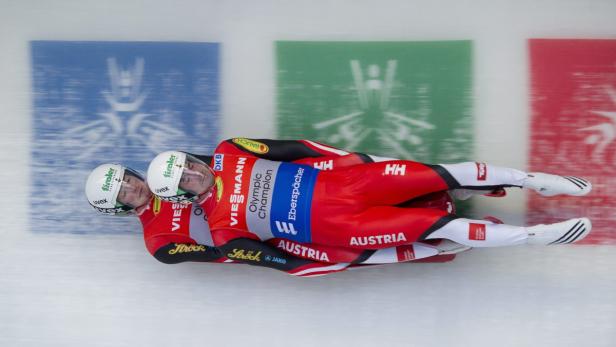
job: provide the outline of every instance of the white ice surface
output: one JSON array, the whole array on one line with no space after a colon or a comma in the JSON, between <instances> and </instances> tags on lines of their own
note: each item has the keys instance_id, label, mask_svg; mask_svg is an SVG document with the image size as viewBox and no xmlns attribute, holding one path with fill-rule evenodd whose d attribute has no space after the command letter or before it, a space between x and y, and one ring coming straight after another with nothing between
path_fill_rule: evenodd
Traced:
<instances>
[{"instance_id":1,"label":"white ice surface","mask_svg":"<svg viewBox=\"0 0 616 347\"><path fill-rule=\"evenodd\" d=\"M614 248L605 246L521 247L471 251L458 257L455 262L442 264L400 264L359 270L311 279L296 278L275 271L241 265L197 264L163 265L151 259L142 248L142 241L138 236L84 237L64 235L28 237L0 248L2 271L0 282L0 345L7 346L304 346L613 346L616 341L616 287Z\"/></svg>"},{"instance_id":2,"label":"white ice surface","mask_svg":"<svg viewBox=\"0 0 616 347\"><path fill-rule=\"evenodd\" d=\"M0 139L2 195L0 206L4 226L0 231L0 346L393 346L616 346L616 248L608 246L524 247L472 251L447 264L405 264L355 271L314 279L298 279L270 270L242 266L199 264L161 265L147 254L139 235L115 236L43 235L28 232L28 170L31 112L29 40L149 40L222 42L222 91L223 137L236 135L266 137L274 135L274 40L420 40L465 39L474 40L474 86L477 147L475 158L499 165L525 168L529 103L526 39L531 38L616 38L616 0L459 0L413 1L400 0L224 1L178 1L94 0L22 1L0 0ZM524 195L515 193L510 198L478 204L489 214L504 216L509 223L522 222Z\"/></svg>"}]
</instances>

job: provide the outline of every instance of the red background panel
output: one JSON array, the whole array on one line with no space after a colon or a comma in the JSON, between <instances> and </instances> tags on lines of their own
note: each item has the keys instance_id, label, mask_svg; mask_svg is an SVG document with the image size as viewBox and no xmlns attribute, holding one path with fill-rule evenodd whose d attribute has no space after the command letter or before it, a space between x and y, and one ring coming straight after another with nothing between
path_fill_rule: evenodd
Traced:
<instances>
[{"instance_id":1,"label":"red background panel","mask_svg":"<svg viewBox=\"0 0 616 347\"><path fill-rule=\"evenodd\" d=\"M532 107L530 160L530 170L586 177L594 184L594 191L586 197L561 197L545 198L530 192L528 215L528 223L553 222L572 217L589 216L593 223L593 232L581 243L604 244L616 244L616 232L612 231L616 219L616 40L593 40L533 39L529 41L530 52Z\"/></svg>"}]
</instances>

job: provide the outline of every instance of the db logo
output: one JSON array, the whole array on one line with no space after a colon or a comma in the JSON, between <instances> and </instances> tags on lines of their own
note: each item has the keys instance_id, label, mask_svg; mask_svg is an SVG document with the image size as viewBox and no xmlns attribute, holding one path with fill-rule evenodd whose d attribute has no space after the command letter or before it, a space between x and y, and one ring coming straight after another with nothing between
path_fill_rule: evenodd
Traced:
<instances>
[{"instance_id":1,"label":"db logo","mask_svg":"<svg viewBox=\"0 0 616 347\"><path fill-rule=\"evenodd\" d=\"M214 165L213 170L216 171L222 171L223 169L223 163L224 155L222 154L215 154L214 157Z\"/></svg>"}]
</instances>

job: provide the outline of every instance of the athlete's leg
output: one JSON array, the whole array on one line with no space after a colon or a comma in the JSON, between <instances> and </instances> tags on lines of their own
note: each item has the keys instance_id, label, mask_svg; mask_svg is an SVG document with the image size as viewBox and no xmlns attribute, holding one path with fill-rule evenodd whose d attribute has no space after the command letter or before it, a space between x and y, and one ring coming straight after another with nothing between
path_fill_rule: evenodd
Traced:
<instances>
[{"instance_id":1,"label":"athlete's leg","mask_svg":"<svg viewBox=\"0 0 616 347\"><path fill-rule=\"evenodd\" d=\"M510 246L528 243L535 244L568 243L582 240L591 230L590 220L584 218L571 220L555 224L525 227L494 223L486 220L475 220L457 217L438 210L419 208L402 208L387 206L375 206L358 213L346 215L342 214L326 220L314 221L312 242L337 246L371 249L379 249L406 244L418 241L434 239L447 239L469 247L487 247Z\"/></svg>"},{"instance_id":2,"label":"athlete's leg","mask_svg":"<svg viewBox=\"0 0 616 347\"><path fill-rule=\"evenodd\" d=\"M455 217L442 210L427 208L407 208L388 206L374 206L355 212L347 212L342 209L333 209L329 214L318 217L313 216L311 220L312 228L311 242L326 245L367 249L379 249L408 244L417 241L425 232L450 220Z\"/></svg>"},{"instance_id":3,"label":"athlete's leg","mask_svg":"<svg viewBox=\"0 0 616 347\"><path fill-rule=\"evenodd\" d=\"M525 227L520 227L494 223L487 221L458 218L445 212L433 209L415 208L402 208L387 206L377 206L369 208L362 212L330 221L325 234L322 233L321 224L314 225L313 234L313 242L322 244L327 241L330 245L371 249L378 249L412 243L418 241L432 239L448 239L461 244L472 247L488 247L514 245L525 243L528 236ZM327 239L322 241L323 236Z\"/></svg>"},{"instance_id":4,"label":"athlete's leg","mask_svg":"<svg viewBox=\"0 0 616 347\"><path fill-rule=\"evenodd\" d=\"M456 189L478 190L482 191L497 190L506 187L524 187L533 189L544 195L566 194L575 195L585 195L591 190L590 182L574 177L564 177L539 173L531 174L518 170L482 163L469 162L453 164L432 165L404 160L395 160L382 162L362 164L334 171L321 173L321 181L328 185L329 194L338 195L343 194L346 199L354 199L369 206L396 205L417 197L435 192Z\"/></svg>"},{"instance_id":5,"label":"athlete's leg","mask_svg":"<svg viewBox=\"0 0 616 347\"><path fill-rule=\"evenodd\" d=\"M453 188L458 188L476 190L495 189L505 187L516 187L532 189L544 196L551 196L563 194L577 196L587 195L592 190L592 185L587 181L581 178L572 176L561 176L543 173L527 173L519 170L482 163L472 162L465 162L463 163L434 165L435 169L447 180L449 185Z\"/></svg>"},{"instance_id":6,"label":"athlete's leg","mask_svg":"<svg viewBox=\"0 0 616 347\"><path fill-rule=\"evenodd\" d=\"M544 195L568 194L573 195L585 195L590 191L591 187L590 183L580 178L568 176L564 177L553 175L538 173L529 174L519 170L482 163L470 162L451 164L431 165L405 160L394 160L381 162L362 164L340 169L336 171L321 172L319 181L327 186L328 195L333 195L345 199L356 200L357 203L367 206L397 205L409 200L435 192L457 189L478 190L482 191L497 190L508 187L530 188Z\"/></svg>"},{"instance_id":7,"label":"athlete's leg","mask_svg":"<svg viewBox=\"0 0 616 347\"><path fill-rule=\"evenodd\" d=\"M426 195L434 192L445 191L449 189L447 181L435 170L431 166L416 162L401 160L363 164L328 172L320 172L317 185L324 185L325 196L340 198L352 204L361 205L362 209L368 206L391 206L403 203L417 197Z\"/></svg>"},{"instance_id":8,"label":"athlete's leg","mask_svg":"<svg viewBox=\"0 0 616 347\"><path fill-rule=\"evenodd\" d=\"M524 227L493 223L485 220L474 220L459 218L447 223L437 229L423 235L420 239L435 239L445 238L467 246L476 247L489 247L525 244L544 245L573 243L581 240L589 234L592 228L590 220L586 218L575 218L562 222L545 225L539 225L528 227Z\"/></svg>"}]
</instances>

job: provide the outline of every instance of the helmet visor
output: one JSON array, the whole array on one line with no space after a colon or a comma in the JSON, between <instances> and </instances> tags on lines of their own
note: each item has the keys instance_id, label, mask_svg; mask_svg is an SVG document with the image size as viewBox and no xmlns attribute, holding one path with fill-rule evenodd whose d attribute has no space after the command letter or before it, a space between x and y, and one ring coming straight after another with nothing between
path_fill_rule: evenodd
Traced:
<instances>
[{"instance_id":1,"label":"helmet visor","mask_svg":"<svg viewBox=\"0 0 616 347\"><path fill-rule=\"evenodd\" d=\"M210 167L201 160L191 155L187 154L185 163L179 183L178 192L180 194L185 193L189 193L192 195L200 195L211 189L214 183L214 174Z\"/></svg>"},{"instance_id":2,"label":"helmet visor","mask_svg":"<svg viewBox=\"0 0 616 347\"><path fill-rule=\"evenodd\" d=\"M116 205L122 204L132 208L137 208L149 202L151 194L145 182L141 176L132 170L126 169L116 200Z\"/></svg>"}]
</instances>

